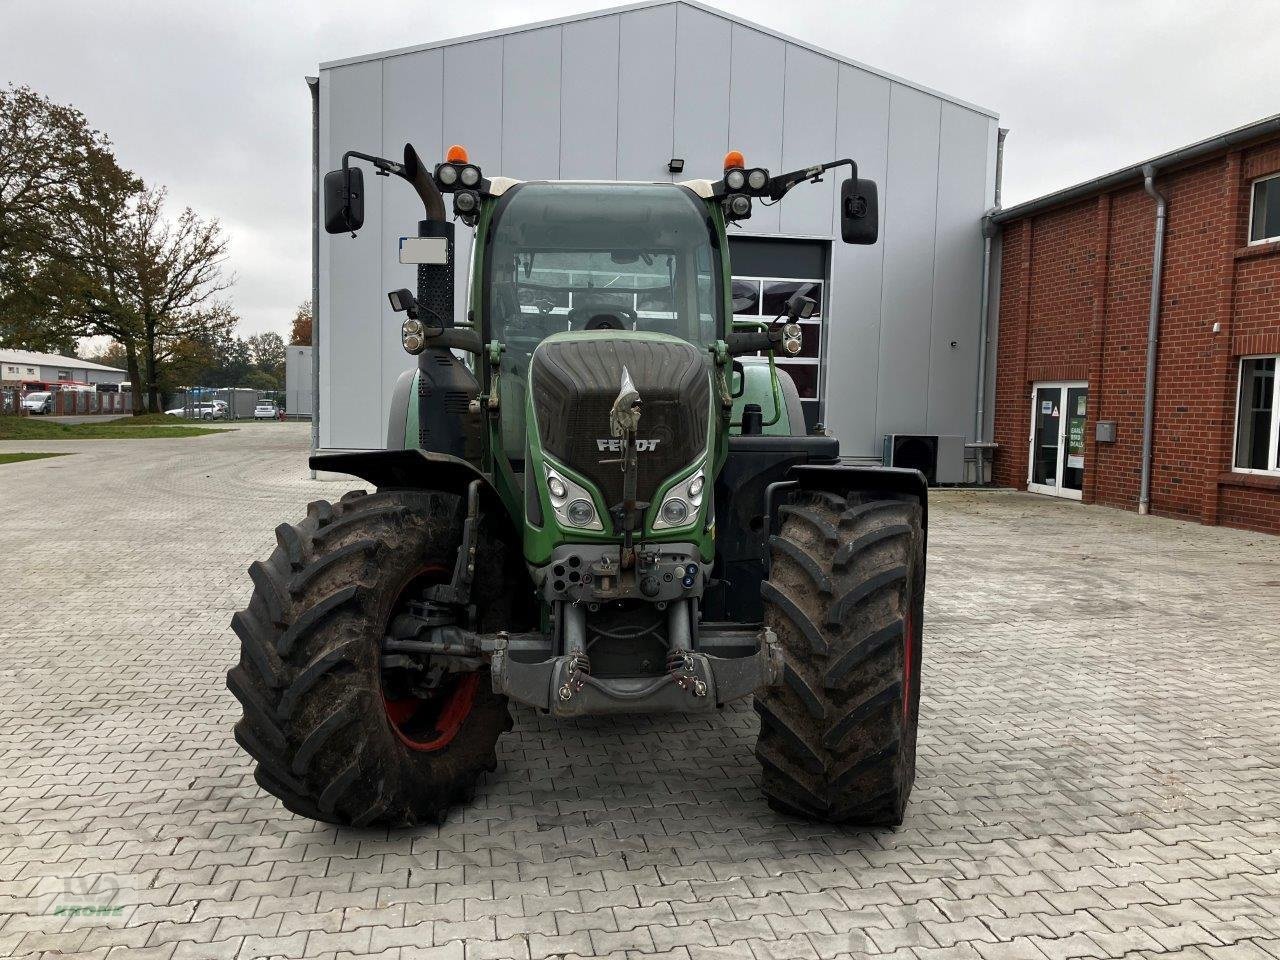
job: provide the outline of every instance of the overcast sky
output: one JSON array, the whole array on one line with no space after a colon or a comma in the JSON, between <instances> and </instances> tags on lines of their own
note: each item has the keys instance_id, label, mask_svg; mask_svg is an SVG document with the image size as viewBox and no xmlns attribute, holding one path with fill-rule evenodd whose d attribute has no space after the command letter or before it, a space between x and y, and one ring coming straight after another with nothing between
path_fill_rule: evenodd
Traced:
<instances>
[{"instance_id":1,"label":"overcast sky","mask_svg":"<svg viewBox=\"0 0 1280 960\"><path fill-rule=\"evenodd\" d=\"M310 98L303 78L326 60L495 29L615 5L607 0L468 0L464 4L413 0L273 2L269 0L0 0L0 82L27 83L56 100L73 103L115 141L121 162L151 182L167 185L176 209L185 204L222 221L231 236L235 305L243 320L241 332L286 331L295 305L310 294ZM1280 111L1274 65L1280 44L1280 3L1213 0L1006 0L1002 2L902 0L712 0L736 15L998 112L1009 134L1006 151L1004 203L1015 203Z\"/></svg>"}]
</instances>

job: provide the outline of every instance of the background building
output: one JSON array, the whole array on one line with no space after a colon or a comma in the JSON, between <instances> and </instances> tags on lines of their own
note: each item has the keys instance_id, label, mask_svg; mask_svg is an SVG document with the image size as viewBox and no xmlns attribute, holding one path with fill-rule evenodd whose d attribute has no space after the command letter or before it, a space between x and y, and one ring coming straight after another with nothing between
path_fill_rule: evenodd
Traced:
<instances>
[{"instance_id":1,"label":"background building","mask_svg":"<svg viewBox=\"0 0 1280 960\"><path fill-rule=\"evenodd\" d=\"M119 384L127 379L127 371L71 357L22 350L0 349L0 384L7 386L16 386L23 381L68 382L78 382L96 384Z\"/></svg>"},{"instance_id":2,"label":"background building","mask_svg":"<svg viewBox=\"0 0 1280 960\"><path fill-rule=\"evenodd\" d=\"M285 372L285 408L289 418L310 418L313 410L313 367L312 346L286 345Z\"/></svg>"},{"instance_id":3,"label":"background building","mask_svg":"<svg viewBox=\"0 0 1280 960\"><path fill-rule=\"evenodd\" d=\"M779 172L838 157L852 157L881 190L881 240L869 248L835 243L837 178L799 188L776 208L760 206L733 236L732 262L743 284L766 298L789 281L816 279L822 282L822 314L807 333L813 355L787 365L802 392L809 421L824 421L850 455L879 456L884 433L930 433L974 438L983 254L981 218L994 201L996 115L695 3L662 1L323 64L318 83L319 173L335 168L348 148L398 157L408 140L430 164L459 142L488 174L528 179L718 180L726 150L741 149L749 163ZM386 290L414 285L413 268L397 263L398 237L415 234L421 210L407 185L366 174L366 221L358 237L318 235L319 445L324 448L374 448L383 446L392 389L398 374L414 364L399 345L399 320L387 305ZM459 249L468 249L470 233L459 223ZM682 173L667 172L673 159L684 160Z\"/></svg>"},{"instance_id":4,"label":"background building","mask_svg":"<svg viewBox=\"0 0 1280 960\"><path fill-rule=\"evenodd\" d=\"M1154 174L1153 187L1168 203L1159 292L1150 499L1150 512L1280 533L1280 400L1276 370L1280 346L1280 117L1273 117L1001 212L992 218L1003 231L1001 256L995 478L999 484L1129 508L1139 506L1146 366L1158 202L1144 188L1144 169Z\"/></svg>"}]
</instances>

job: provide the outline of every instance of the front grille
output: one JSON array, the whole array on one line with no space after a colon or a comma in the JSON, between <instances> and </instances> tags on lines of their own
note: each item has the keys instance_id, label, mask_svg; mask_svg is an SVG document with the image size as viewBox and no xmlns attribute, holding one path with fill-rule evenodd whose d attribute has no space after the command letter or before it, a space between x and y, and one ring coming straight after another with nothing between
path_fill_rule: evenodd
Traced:
<instances>
[{"instance_id":1,"label":"front grille","mask_svg":"<svg viewBox=\"0 0 1280 960\"><path fill-rule=\"evenodd\" d=\"M546 452L597 485L609 509L621 502L624 493L621 463L604 464L600 461L621 459L619 451L601 450L599 441L610 441L609 413L621 387L624 364L643 401L637 439L657 443L638 452L637 499L650 502L661 482L694 460L706 447L711 383L708 357L692 344L676 339L633 339L613 333L545 341L535 353L531 365L531 380L540 438Z\"/></svg>"}]
</instances>

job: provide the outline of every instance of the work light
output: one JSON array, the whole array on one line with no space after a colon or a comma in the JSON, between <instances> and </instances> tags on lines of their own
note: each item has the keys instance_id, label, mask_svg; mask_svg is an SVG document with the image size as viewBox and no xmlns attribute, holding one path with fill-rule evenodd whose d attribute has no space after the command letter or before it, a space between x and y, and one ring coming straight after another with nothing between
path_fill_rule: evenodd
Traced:
<instances>
[{"instance_id":1,"label":"work light","mask_svg":"<svg viewBox=\"0 0 1280 960\"><path fill-rule=\"evenodd\" d=\"M802 346L802 330L798 323L787 323L782 330L782 350L789 355L794 356L800 353Z\"/></svg>"},{"instance_id":2,"label":"work light","mask_svg":"<svg viewBox=\"0 0 1280 960\"><path fill-rule=\"evenodd\" d=\"M475 213L478 209L480 203L478 194L470 190L458 190L454 196L454 207L455 213L462 216L466 216Z\"/></svg>"},{"instance_id":3,"label":"work light","mask_svg":"<svg viewBox=\"0 0 1280 960\"><path fill-rule=\"evenodd\" d=\"M746 182L750 189L757 192L762 190L767 185L768 179L768 171L762 168L754 168L746 174Z\"/></svg>"},{"instance_id":4,"label":"work light","mask_svg":"<svg viewBox=\"0 0 1280 960\"><path fill-rule=\"evenodd\" d=\"M481 173L478 167L471 165L463 166L458 175L460 181L464 186L473 187L479 183L481 178Z\"/></svg>"},{"instance_id":5,"label":"work light","mask_svg":"<svg viewBox=\"0 0 1280 960\"><path fill-rule=\"evenodd\" d=\"M733 217L738 218L749 216L751 209L751 198L742 194L735 194L729 198L729 210Z\"/></svg>"},{"instance_id":6,"label":"work light","mask_svg":"<svg viewBox=\"0 0 1280 960\"><path fill-rule=\"evenodd\" d=\"M746 182L746 175L744 171L740 169L731 169L725 173L725 183L727 188L734 191L742 189Z\"/></svg>"},{"instance_id":7,"label":"work light","mask_svg":"<svg viewBox=\"0 0 1280 960\"><path fill-rule=\"evenodd\" d=\"M423 349L425 344L422 323L416 319L410 318L403 321L401 329L402 345L406 352L413 355L420 353Z\"/></svg>"},{"instance_id":8,"label":"work light","mask_svg":"<svg viewBox=\"0 0 1280 960\"><path fill-rule=\"evenodd\" d=\"M436 169L436 178L439 184L443 187L450 187L457 183L459 176L458 168L451 164L445 163L439 165Z\"/></svg>"}]
</instances>

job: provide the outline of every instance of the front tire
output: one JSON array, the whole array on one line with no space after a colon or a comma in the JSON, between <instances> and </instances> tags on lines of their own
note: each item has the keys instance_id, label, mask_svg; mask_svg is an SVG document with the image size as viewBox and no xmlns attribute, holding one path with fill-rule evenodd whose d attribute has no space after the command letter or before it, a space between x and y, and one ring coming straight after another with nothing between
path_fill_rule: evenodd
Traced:
<instances>
[{"instance_id":1,"label":"front tire","mask_svg":"<svg viewBox=\"0 0 1280 960\"><path fill-rule=\"evenodd\" d=\"M825 492L804 492L779 511L783 521L779 535L771 537L772 565L769 579L762 585L766 624L775 630L784 648L784 683L754 699L762 723L756 753L762 764L762 786L772 808L809 818L874 826L899 826L914 782L919 701L925 563L921 505L914 499L875 498L867 493L841 497Z\"/></svg>"},{"instance_id":2,"label":"front tire","mask_svg":"<svg viewBox=\"0 0 1280 960\"><path fill-rule=\"evenodd\" d=\"M232 626L241 641L241 662L228 673L227 684L245 710L234 731L238 743L257 761L255 780L296 814L335 824L404 826L442 821L451 805L469 798L480 773L496 768L495 742L512 724L506 698L492 692L487 669L460 675L434 713L408 709L402 699L389 700L383 689L381 642L406 590L426 576L438 579L452 569L461 535L461 498L443 492L389 491L366 495L357 490L333 505L322 500L310 505L305 521L276 529L278 545L268 560L249 567L255 586L248 608L234 615ZM473 599L491 630L509 615L511 603L503 590L501 538L481 527L478 567L491 575L477 576Z\"/></svg>"}]
</instances>

